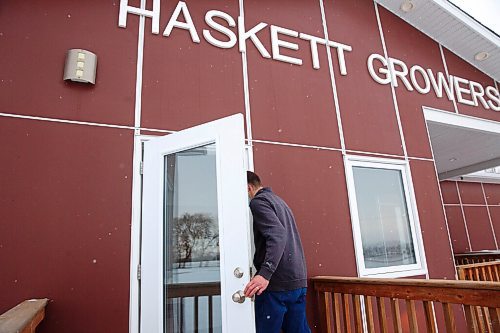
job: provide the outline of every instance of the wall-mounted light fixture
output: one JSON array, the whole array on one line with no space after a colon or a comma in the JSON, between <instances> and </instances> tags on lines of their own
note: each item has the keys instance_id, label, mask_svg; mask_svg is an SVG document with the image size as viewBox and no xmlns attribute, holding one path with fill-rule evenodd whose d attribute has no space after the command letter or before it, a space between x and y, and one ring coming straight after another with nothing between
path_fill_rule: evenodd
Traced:
<instances>
[{"instance_id":1,"label":"wall-mounted light fixture","mask_svg":"<svg viewBox=\"0 0 500 333\"><path fill-rule=\"evenodd\" d=\"M67 53L63 79L66 80L95 84L97 62L97 58L96 54L86 50L80 49L70 49Z\"/></svg>"}]
</instances>

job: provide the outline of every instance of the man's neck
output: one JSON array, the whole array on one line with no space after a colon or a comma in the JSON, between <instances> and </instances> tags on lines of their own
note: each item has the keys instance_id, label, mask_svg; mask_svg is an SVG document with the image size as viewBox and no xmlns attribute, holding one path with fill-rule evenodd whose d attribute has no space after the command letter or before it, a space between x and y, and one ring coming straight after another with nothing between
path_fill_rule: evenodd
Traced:
<instances>
[{"instance_id":1,"label":"man's neck","mask_svg":"<svg viewBox=\"0 0 500 333\"><path fill-rule=\"evenodd\" d=\"M254 193L254 198L260 190L264 188L265 187L261 186L260 187L256 189Z\"/></svg>"}]
</instances>

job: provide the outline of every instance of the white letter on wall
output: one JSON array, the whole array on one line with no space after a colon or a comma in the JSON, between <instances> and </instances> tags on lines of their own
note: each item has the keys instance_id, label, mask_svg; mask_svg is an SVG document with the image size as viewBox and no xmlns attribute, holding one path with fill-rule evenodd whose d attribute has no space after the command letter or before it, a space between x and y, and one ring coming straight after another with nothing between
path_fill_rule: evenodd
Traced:
<instances>
[{"instance_id":1,"label":"white letter on wall","mask_svg":"<svg viewBox=\"0 0 500 333\"><path fill-rule=\"evenodd\" d=\"M287 48L293 50L298 50L299 48L298 44L293 43L281 40L279 38L278 34L281 34L293 37L298 37L298 32L288 29L277 26L271 25L270 29L271 33L271 39L272 47L273 59L298 65L302 65L302 60L300 59L280 54L280 47Z\"/></svg>"},{"instance_id":2,"label":"white letter on wall","mask_svg":"<svg viewBox=\"0 0 500 333\"><path fill-rule=\"evenodd\" d=\"M200 43L200 39L196 30L188 9L186 3L182 1L179 1L163 33L163 35L168 37L171 33L174 27L180 28L189 31L193 42ZM179 16L181 11L186 21L187 22L182 22L178 21Z\"/></svg>"},{"instance_id":3,"label":"white letter on wall","mask_svg":"<svg viewBox=\"0 0 500 333\"><path fill-rule=\"evenodd\" d=\"M300 33L300 38L305 40L310 41L311 52L312 60L312 64L314 69L318 69L320 68L318 52L317 44L320 43L318 44L326 45L325 39L309 35L304 33Z\"/></svg>"},{"instance_id":4,"label":"white letter on wall","mask_svg":"<svg viewBox=\"0 0 500 333\"><path fill-rule=\"evenodd\" d=\"M369 72L371 76L374 80L380 84L389 84L391 80L388 69L385 67L387 67L387 63L386 59L382 56L378 54L371 54L368 59L367 62ZM386 76L383 78L378 76L374 68L374 66L373 62L376 58L378 60L385 66L379 69L379 73L383 74Z\"/></svg>"},{"instance_id":5,"label":"white letter on wall","mask_svg":"<svg viewBox=\"0 0 500 333\"><path fill-rule=\"evenodd\" d=\"M460 86L460 82L468 86L469 85L469 81L465 79L458 77L455 76L454 78L455 92L457 96L457 101L463 104L474 106L476 105L473 101L467 100L462 97L462 93L465 93L470 95L471 93L470 89L467 89Z\"/></svg>"},{"instance_id":6,"label":"white letter on wall","mask_svg":"<svg viewBox=\"0 0 500 333\"><path fill-rule=\"evenodd\" d=\"M451 101L455 100L454 93L453 76L451 75L447 81L445 75L441 72L437 72L437 79L435 78L433 73L431 69L427 69L431 83L433 87L437 97L440 98L443 96L443 86L449 100Z\"/></svg>"},{"instance_id":7,"label":"white letter on wall","mask_svg":"<svg viewBox=\"0 0 500 333\"><path fill-rule=\"evenodd\" d=\"M389 58L389 65L391 76L393 81L394 87L398 87L397 77L400 77L401 80L409 92L414 90L407 78L408 70L408 69L406 65L403 61L397 59L391 58ZM397 65L402 69L400 70L396 70L395 65Z\"/></svg>"},{"instance_id":8,"label":"white letter on wall","mask_svg":"<svg viewBox=\"0 0 500 333\"><path fill-rule=\"evenodd\" d=\"M486 94L489 99L488 104L494 111L500 111L500 95L498 91L498 90L491 86L488 86L486 89ZM495 102L496 104L496 105L494 104Z\"/></svg>"},{"instance_id":9,"label":"white letter on wall","mask_svg":"<svg viewBox=\"0 0 500 333\"><path fill-rule=\"evenodd\" d=\"M138 15L152 18L152 34L159 34L160 8L160 0L153 0L153 10L151 11L135 7L128 6L128 0L121 0L120 4L119 21L119 27L126 28L127 20L127 14L130 13Z\"/></svg>"},{"instance_id":10,"label":"white letter on wall","mask_svg":"<svg viewBox=\"0 0 500 333\"><path fill-rule=\"evenodd\" d=\"M244 18L240 16L238 19L238 23L239 45L239 51L243 53L246 52L246 39L250 38L260 53L264 58L271 58L271 56L262 43L256 35L257 31L258 32L267 26L267 24L262 22L257 25L251 29L245 32Z\"/></svg>"},{"instance_id":11,"label":"white letter on wall","mask_svg":"<svg viewBox=\"0 0 500 333\"><path fill-rule=\"evenodd\" d=\"M484 87L480 84L476 82L472 81L469 82L471 93L475 106L478 106L478 99L484 107L486 109L490 109L489 105L487 104L485 99L484 98L485 90L484 92ZM476 91L475 87L479 88Z\"/></svg>"},{"instance_id":12,"label":"white letter on wall","mask_svg":"<svg viewBox=\"0 0 500 333\"><path fill-rule=\"evenodd\" d=\"M328 45L337 49L337 53L340 69L340 74L343 75L347 75L347 71L345 62L345 58L344 51L348 51L348 52L352 51L352 47L351 46L336 42L332 41L328 41Z\"/></svg>"},{"instance_id":13,"label":"white letter on wall","mask_svg":"<svg viewBox=\"0 0 500 333\"><path fill-rule=\"evenodd\" d=\"M413 85L418 92L422 94L426 94L430 92L431 86L429 78L426 72L422 67L418 65L415 65L411 67L410 72L410 78ZM420 72L425 82L425 87L420 87L415 75L415 72Z\"/></svg>"},{"instance_id":14,"label":"white letter on wall","mask_svg":"<svg viewBox=\"0 0 500 333\"><path fill-rule=\"evenodd\" d=\"M205 16L205 20L208 26L221 33L227 36L230 39L227 41L221 41L217 39L212 36L209 30L205 29L203 31L203 35L206 40L211 44L217 47L222 48L232 48L236 44L237 40L235 33L228 28L219 24L213 20L213 17L218 17L223 19L227 22L230 27L235 27L236 23L234 19L228 14L224 12L215 10L212 10L207 12Z\"/></svg>"}]
</instances>

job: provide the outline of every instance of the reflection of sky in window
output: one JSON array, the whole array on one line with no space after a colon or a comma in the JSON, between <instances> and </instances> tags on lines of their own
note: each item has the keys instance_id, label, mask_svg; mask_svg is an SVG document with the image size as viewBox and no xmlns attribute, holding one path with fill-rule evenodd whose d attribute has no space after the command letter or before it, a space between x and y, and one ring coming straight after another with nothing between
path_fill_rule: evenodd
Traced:
<instances>
[{"instance_id":1,"label":"reflection of sky in window","mask_svg":"<svg viewBox=\"0 0 500 333\"><path fill-rule=\"evenodd\" d=\"M500 36L500 0L475 0L477 1L469 0L448 0L452 3L458 7L479 22Z\"/></svg>"},{"instance_id":2,"label":"reflection of sky in window","mask_svg":"<svg viewBox=\"0 0 500 333\"><path fill-rule=\"evenodd\" d=\"M353 169L358 211L361 227L362 238L364 247L378 246L382 244L397 243L406 243L411 242L409 222L400 171L398 170L379 169L362 167L354 167Z\"/></svg>"},{"instance_id":3,"label":"reflection of sky in window","mask_svg":"<svg viewBox=\"0 0 500 333\"><path fill-rule=\"evenodd\" d=\"M215 147L212 145L190 150L184 153L177 153L176 178L176 196L177 204L174 216L181 216L186 213L193 214L206 214L213 218L216 222L218 216L217 199L216 159L215 151Z\"/></svg>"}]
</instances>

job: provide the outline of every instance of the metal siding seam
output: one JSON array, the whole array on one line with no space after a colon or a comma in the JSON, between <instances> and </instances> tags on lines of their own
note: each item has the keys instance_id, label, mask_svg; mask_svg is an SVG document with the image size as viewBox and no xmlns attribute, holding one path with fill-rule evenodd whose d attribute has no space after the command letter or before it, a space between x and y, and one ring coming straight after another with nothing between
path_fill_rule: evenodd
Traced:
<instances>
[{"instance_id":1,"label":"metal siding seam","mask_svg":"<svg viewBox=\"0 0 500 333\"><path fill-rule=\"evenodd\" d=\"M341 119L339 103L333 66L332 58L330 49L327 44L326 49L330 75L331 80L331 84L334 100L335 109L340 140L342 151L342 153L345 157L346 153L344 135L342 121ZM319 0L321 14L323 26L325 41L329 41L328 29L327 27L326 16L324 8L323 0Z\"/></svg>"},{"instance_id":2,"label":"metal siding seam","mask_svg":"<svg viewBox=\"0 0 500 333\"><path fill-rule=\"evenodd\" d=\"M465 215L462 201L459 188L458 181L455 181L460 205L464 222L464 224L468 241L469 247L469 251L473 251L470 240L470 238L468 230L467 223Z\"/></svg>"},{"instance_id":3,"label":"metal siding seam","mask_svg":"<svg viewBox=\"0 0 500 333\"><path fill-rule=\"evenodd\" d=\"M488 215L491 228L491 229L495 243L496 248L497 250L499 249L494 227L493 225L491 216L490 211L486 197L484 187L482 182L480 182L484 199L487 210Z\"/></svg>"},{"instance_id":4,"label":"metal siding seam","mask_svg":"<svg viewBox=\"0 0 500 333\"><path fill-rule=\"evenodd\" d=\"M443 49L441 44L438 43L441 55L442 60L446 75L446 76L449 80L449 74L447 65ZM458 107L456 103L455 98L453 98L452 102L456 113L458 114ZM443 93L446 94L446 92ZM444 95L443 96L444 98Z\"/></svg>"}]
</instances>

